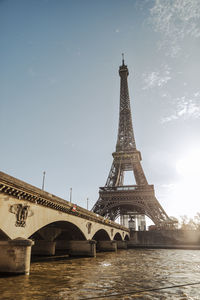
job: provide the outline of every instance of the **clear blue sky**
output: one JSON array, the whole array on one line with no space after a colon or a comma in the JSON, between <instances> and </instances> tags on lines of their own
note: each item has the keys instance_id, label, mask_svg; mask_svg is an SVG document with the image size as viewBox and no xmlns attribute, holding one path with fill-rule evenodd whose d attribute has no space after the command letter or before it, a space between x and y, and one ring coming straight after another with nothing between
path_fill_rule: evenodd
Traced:
<instances>
[{"instance_id":1,"label":"clear blue sky","mask_svg":"<svg viewBox=\"0 0 200 300\"><path fill-rule=\"evenodd\" d=\"M45 190L69 200L69 189L73 187L73 202L85 207L88 196L90 209L98 198L98 187L105 184L112 162L111 154L115 149L118 125L119 93L119 83L118 68L121 63L121 53L125 52L125 59L129 69L129 89L137 148L141 151L143 159L142 163L148 182L155 185L157 198L168 214L177 217L184 214L192 215L199 211L200 192L198 187L200 175L200 62L199 58L200 48L200 0L194 0L156 0L84 0L74 1L60 0L0 0L0 125L1 131L0 170L38 187L42 185L42 172L46 171Z\"/></svg>"}]
</instances>

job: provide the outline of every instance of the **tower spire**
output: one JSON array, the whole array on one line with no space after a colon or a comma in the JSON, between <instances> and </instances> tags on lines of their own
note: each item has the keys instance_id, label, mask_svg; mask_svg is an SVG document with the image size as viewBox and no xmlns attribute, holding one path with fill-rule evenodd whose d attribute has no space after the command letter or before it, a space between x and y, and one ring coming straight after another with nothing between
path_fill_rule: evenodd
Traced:
<instances>
[{"instance_id":1,"label":"tower spire","mask_svg":"<svg viewBox=\"0 0 200 300\"><path fill-rule=\"evenodd\" d=\"M122 53L122 66L124 66L124 53Z\"/></svg>"},{"instance_id":2,"label":"tower spire","mask_svg":"<svg viewBox=\"0 0 200 300\"><path fill-rule=\"evenodd\" d=\"M119 119L118 136L117 140L116 151L130 151L136 149L135 139L134 136L132 122L131 110L130 103L128 85L128 78L129 72L127 67L124 63L124 55L122 52L122 66L119 67L120 83L120 98Z\"/></svg>"}]
</instances>

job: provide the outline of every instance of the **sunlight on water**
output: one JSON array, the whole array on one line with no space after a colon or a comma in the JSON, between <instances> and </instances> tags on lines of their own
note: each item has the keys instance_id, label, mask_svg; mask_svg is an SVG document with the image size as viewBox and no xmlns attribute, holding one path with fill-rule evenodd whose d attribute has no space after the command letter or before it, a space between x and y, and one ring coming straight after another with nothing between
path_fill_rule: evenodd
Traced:
<instances>
[{"instance_id":1,"label":"sunlight on water","mask_svg":"<svg viewBox=\"0 0 200 300\"><path fill-rule=\"evenodd\" d=\"M116 252L118 253L98 253L96 258L86 258L66 259L54 261L36 262L31 264L31 272L30 276L4 277L0 278L0 299L13 299L20 300L33 299L64 300L68 299L77 300L98 297L98 299L147 299L151 300L158 299L165 299L196 300L200 299L200 285L177 287L155 291L148 291L141 293L140 291L146 289L152 289L197 282L200 281L199 270L200 272L200 251L196 250L167 250L161 249L157 250L143 249L130 249ZM112 294L116 296L107 297Z\"/></svg>"},{"instance_id":2,"label":"sunlight on water","mask_svg":"<svg viewBox=\"0 0 200 300\"><path fill-rule=\"evenodd\" d=\"M112 265L109 263L102 263L102 266L105 267Z\"/></svg>"}]
</instances>

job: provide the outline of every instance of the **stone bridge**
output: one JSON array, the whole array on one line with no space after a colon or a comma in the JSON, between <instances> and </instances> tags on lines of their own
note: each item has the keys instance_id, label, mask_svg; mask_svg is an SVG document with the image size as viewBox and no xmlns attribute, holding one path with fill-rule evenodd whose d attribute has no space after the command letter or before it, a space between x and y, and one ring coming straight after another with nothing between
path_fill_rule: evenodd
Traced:
<instances>
[{"instance_id":1,"label":"stone bridge","mask_svg":"<svg viewBox=\"0 0 200 300\"><path fill-rule=\"evenodd\" d=\"M71 255L96 256L96 250L101 251L116 251L117 248L126 248L126 241L129 240L129 229L93 213L85 209L42 190L6 174L0 171L0 272L23 273L28 274L30 267L30 256L32 247L32 255L53 255L56 253L63 253Z\"/></svg>"}]
</instances>

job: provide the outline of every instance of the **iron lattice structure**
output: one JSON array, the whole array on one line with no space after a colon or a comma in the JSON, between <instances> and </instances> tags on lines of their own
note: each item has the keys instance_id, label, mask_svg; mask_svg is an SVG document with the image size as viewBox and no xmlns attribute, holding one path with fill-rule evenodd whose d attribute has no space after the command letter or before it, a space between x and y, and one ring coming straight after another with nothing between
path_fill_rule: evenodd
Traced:
<instances>
[{"instance_id":1,"label":"iron lattice structure","mask_svg":"<svg viewBox=\"0 0 200 300\"><path fill-rule=\"evenodd\" d=\"M119 68L120 82L120 101L119 122L118 135L116 147L116 151L112 154L113 158L113 162L111 168L108 178L104 187L100 187L99 192L99 198L92 210L96 213L112 220L114 220L121 215L131 215L132 213L140 215L146 215L158 226L171 224L172 222L156 198L153 185L149 185L146 178L140 162L142 160L140 151L137 150L133 131L130 101L128 87L128 81L127 79L129 74L127 66L124 63L124 58L122 64ZM135 178L136 185L124 185L124 171L132 171Z\"/></svg>"}]
</instances>

